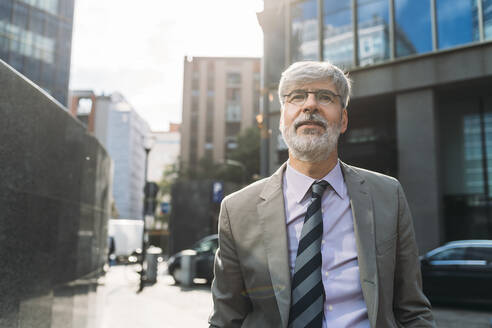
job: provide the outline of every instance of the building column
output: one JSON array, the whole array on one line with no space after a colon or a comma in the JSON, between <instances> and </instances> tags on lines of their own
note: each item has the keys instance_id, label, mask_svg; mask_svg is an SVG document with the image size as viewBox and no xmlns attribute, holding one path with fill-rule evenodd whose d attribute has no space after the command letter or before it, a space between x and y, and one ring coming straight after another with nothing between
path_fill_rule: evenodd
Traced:
<instances>
[{"instance_id":1,"label":"building column","mask_svg":"<svg viewBox=\"0 0 492 328\"><path fill-rule=\"evenodd\" d=\"M399 179L403 187L412 213L418 246L421 254L439 245L440 241L439 227L440 217L440 207L441 199L439 191L439 179L438 164L439 160L438 145L438 134L436 120L437 108L435 104L434 93L433 89L427 89L398 94L396 98L396 109Z\"/></svg>"}]
</instances>

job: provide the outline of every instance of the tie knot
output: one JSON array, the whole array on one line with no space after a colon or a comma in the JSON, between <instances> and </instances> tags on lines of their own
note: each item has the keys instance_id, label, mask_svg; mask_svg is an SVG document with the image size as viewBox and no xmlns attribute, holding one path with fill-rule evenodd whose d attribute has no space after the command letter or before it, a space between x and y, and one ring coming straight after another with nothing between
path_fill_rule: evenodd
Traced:
<instances>
[{"instance_id":1,"label":"tie knot","mask_svg":"<svg viewBox=\"0 0 492 328\"><path fill-rule=\"evenodd\" d=\"M325 190L328 186L329 184L327 181L323 180L313 183L312 188L312 193L313 193L312 197L321 197Z\"/></svg>"}]
</instances>

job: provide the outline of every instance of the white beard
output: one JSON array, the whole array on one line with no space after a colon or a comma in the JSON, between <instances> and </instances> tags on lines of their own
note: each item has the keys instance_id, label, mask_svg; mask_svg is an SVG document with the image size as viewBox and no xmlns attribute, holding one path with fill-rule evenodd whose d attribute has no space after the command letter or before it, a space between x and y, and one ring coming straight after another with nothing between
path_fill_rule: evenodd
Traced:
<instances>
[{"instance_id":1,"label":"white beard","mask_svg":"<svg viewBox=\"0 0 492 328\"><path fill-rule=\"evenodd\" d=\"M289 126L284 126L284 116L282 112L279 128L292 156L299 160L309 162L319 162L327 159L336 148L341 129L341 119L338 123L334 122L329 122L320 115L316 113L307 114L303 113L297 117L293 123ZM318 128L305 128L297 135L296 125L307 120L320 123L325 129L325 133L320 133Z\"/></svg>"}]
</instances>

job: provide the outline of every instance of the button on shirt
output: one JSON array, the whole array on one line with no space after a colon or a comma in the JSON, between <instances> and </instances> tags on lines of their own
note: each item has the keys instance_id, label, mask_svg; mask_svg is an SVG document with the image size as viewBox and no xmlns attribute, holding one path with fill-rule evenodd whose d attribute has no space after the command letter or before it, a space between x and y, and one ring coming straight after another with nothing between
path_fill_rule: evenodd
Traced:
<instances>
[{"instance_id":1,"label":"button on shirt","mask_svg":"<svg viewBox=\"0 0 492 328\"><path fill-rule=\"evenodd\" d=\"M352 214L350 200L339 162L322 180L326 180L330 185L322 196L323 236L321 247L322 259L322 279L325 292L323 327L370 327L366 305L362 295ZM292 278L293 276L296 256L301 232L306 212L311 200L311 186L316 180L304 175L292 168L288 162L283 178L283 191L285 207L289 253L289 265Z\"/></svg>"}]
</instances>

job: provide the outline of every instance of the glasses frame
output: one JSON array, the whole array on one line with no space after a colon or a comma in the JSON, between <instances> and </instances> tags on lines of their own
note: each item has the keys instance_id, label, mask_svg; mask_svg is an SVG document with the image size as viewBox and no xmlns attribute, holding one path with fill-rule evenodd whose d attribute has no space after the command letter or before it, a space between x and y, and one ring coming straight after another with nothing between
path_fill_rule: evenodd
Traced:
<instances>
[{"instance_id":1,"label":"glasses frame","mask_svg":"<svg viewBox=\"0 0 492 328\"><path fill-rule=\"evenodd\" d=\"M287 98L290 97L293 93L297 92L301 92L306 94L306 97L302 104L295 104L290 101L286 99L286 102L290 103L297 106L303 106L307 100L310 93L315 95L315 99L318 105L322 106L326 106L334 103L333 101L330 103L325 105L320 103L318 96L321 92L325 92L330 94L334 96L335 97L339 97L342 107L345 107L343 103L341 95L335 93L330 90L326 89L319 89L310 91L302 89L296 89L287 94L282 95Z\"/></svg>"}]
</instances>

